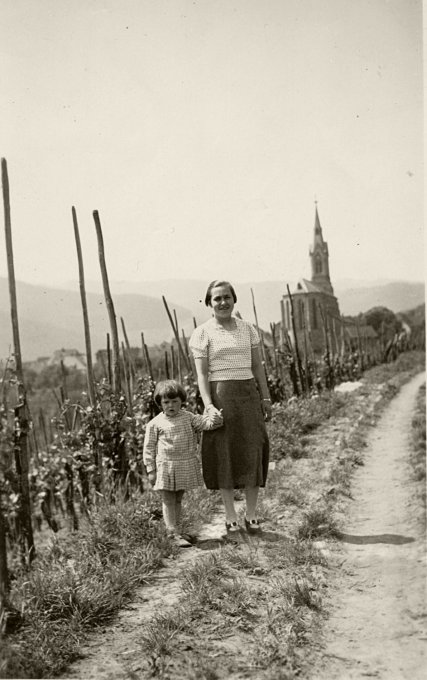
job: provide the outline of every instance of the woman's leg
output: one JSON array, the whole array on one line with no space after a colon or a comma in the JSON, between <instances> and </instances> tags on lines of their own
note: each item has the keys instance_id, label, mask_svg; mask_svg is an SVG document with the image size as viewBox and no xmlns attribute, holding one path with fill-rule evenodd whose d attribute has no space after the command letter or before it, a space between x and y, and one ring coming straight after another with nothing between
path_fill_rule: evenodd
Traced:
<instances>
[{"instance_id":1,"label":"woman's leg","mask_svg":"<svg viewBox=\"0 0 427 680\"><path fill-rule=\"evenodd\" d=\"M256 509L259 492L259 487L254 487L252 488L245 488L246 504L246 517L248 521L256 519Z\"/></svg>"},{"instance_id":2,"label":"woman's leg","mask_svg":"<svg viewBox=\"0 0 427 680\"><path fill-rule=\"evenodd\" d=\"M184 490L180 490L176 492L175 493L175 514L176 524L179 530L181 527L182 505L182 501L184 493Z\"/></svg>"},{"instance_id":3,"label":"woman's leg","mask_svg":"<svg viewBox=\"0 0 427 680\"><path fill-rule=\"evenodd\" d=\"M161 490L162 504L162 510L164 522L168 530L174 533L178 533L176 514L176 492L168 490Z\"/></svg>"},{"instance_id":4,"label":"woman's leg","mask_svg":"<svg viewBox=\"0 0 427 680\"><path fill-rule=\"evenodd\" d=\"M220 489L220 491L225 510L226 522L230 523L231 522L237 522L237 516L234 504L234 489Z\"/></svg>"}]
</instances>

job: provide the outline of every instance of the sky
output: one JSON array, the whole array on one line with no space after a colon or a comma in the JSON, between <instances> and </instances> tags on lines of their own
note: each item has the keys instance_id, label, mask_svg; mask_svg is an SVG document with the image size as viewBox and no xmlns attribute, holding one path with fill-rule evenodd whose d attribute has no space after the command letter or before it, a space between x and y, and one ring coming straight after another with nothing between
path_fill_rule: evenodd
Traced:
<instances>
[{"instance_id":1,"label":"sky","mask_svg":"<svg viewBox=\"0 0 427 680\"><path fill-rule=\"evenodd\" d=\"M8 160L16 279L31 283L55 286L78 277L71 209L75 205L79 222L86 279L101 279L92 210L99 210L110 279L120 281L227 278L237 282L285 279L291 281L310 274L308 252L313 235L316 200L324 236L329 245L331 278L424 280L422 138L422 2L418 0L23 0L2 0L0 10L0 155ZM5 249L0 241L0 276L7 276Z\"/></svg>"}]
</instances>

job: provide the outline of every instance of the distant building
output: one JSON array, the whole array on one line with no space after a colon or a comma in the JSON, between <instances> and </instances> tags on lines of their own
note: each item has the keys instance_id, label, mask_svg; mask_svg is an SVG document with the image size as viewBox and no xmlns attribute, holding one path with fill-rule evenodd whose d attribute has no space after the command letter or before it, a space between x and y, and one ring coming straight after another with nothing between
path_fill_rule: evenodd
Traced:
<instances>
[{"instance_id":1,"label":"distant building","mask_svg":"<svg viewBox=\"0 0 427 680\"><path fill-rule=\"evenodd\" d=\"M336 352L340 344L341 318L338 301L335 295L330 278L328 243L324 241L316 204L315 213L314 238L309 253L311 264L311 280L301 279L289 297L288 293L283 296L283 323L291 338L294 343L294 327L295 327L299 347L304 347L307 342L316 354L324 351L326 338L332 351ZM292 322L292 310L294 319L294 324Z\"/></svg>"},{"instance_id":2,"label":"distant building","mask_svg":"<svg viewBox=\"0 0 427 680\"><path fill-rule=\"evenodd\" d=\"M325 351L326 341L333 355L340 352L344 342L347 349L355 350L360 349L372 349L377 340L377 334L371 326L363 325L357 326L342 319L337 298L334 293L330 277L328 243L324 240L316 203L313 243L310 247L309 253L311 265L311 280L301 279L294 290L289 294L283 295L282 308L282 322L291 339L295 345L294 332L295 328L298 344L302 351L307 347L308 352L312 351L318 355Z\"/></svg>"},{"instance_id":3,"label":"distant building","mask_svg":"<svg viewBox=\"0 0 427 680\"><path fill-rule=\"evenodd\" d=\"M37 373L41 373L50 363L51 357L38 357L36 360L24 362L24 367Z\"/></svg>"},{"instance_id":4,"label":"distant building","mask_svg":"<svg viewBox=\"0 0 427 680\"><path fill-rule=\"evenodd\" d=\"M40 357L33 361L25 362L25 368L35 371L37 373L41 373L46 368L50 366L60 365L62 361L65 368L75 369L77 370L86 371L86 356L77 350L75 349L57 349L51 357Z\"/></svg>"},{"instance_id":5,"label":"distant building","mask_svg":"<svg viewBox=\"0 0 427 680\"><path fill-rule=\"evenodd\" d=\"M49 365L58 365L62 362L65 368L70 368L79 370L86 371L86 356L82 353L75 349L65 349L64 348L55 351L52 358L50 360Z\"/></svg>"}]
</instances>

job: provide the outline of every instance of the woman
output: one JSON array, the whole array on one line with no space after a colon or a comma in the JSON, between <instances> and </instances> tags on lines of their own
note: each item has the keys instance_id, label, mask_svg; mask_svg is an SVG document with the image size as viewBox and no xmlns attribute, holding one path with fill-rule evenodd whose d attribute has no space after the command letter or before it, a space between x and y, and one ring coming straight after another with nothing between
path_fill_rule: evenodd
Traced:
<instances>
[{"instance_id":1,"label":"woman","mask_svg":"<svg viewBox=\"0 0 427 680\"><path fill-rule=\"evenodd\" d=\"M207 488L220 490L225 509L227 531L236 533L239 529L234 502L234 488L245 489L246 503L245 524L249 532L258 532L260 528L256 513L259 488L265 486L268 468L269 446L264 420L271 418L271 406L265 374L260 355L258 334L252 325L232 315L237 296L230 282L215 280L208 286L204 304L212 308L213 317L195 329L190 339L190 345L194 358L197 372L199 389L205 408L222 410L224 426L215 431L204 432L202 442L202 455L203 475Z\"/></svg>"}]
</instances>

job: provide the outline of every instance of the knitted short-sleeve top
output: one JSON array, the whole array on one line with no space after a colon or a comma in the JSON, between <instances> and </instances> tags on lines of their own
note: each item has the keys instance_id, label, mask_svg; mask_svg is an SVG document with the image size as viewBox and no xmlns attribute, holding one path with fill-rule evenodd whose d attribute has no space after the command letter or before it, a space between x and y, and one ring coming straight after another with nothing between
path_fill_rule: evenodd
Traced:
<instances>
[{"instance_id":1,"label":"knitted short-sleeve top","mask_svg":"<svg viewBox=\"0 0 427 680\"><path fill-rule=\"evenodd\" d=\"M217 323L213 318L197 327L193 332L189 342L190 348L195 359L208 358L208 381L246 380L253 378L251 355L251 348L259 345L260 341L258 334L253 325L237 317L233 317L236 323L235 329L227 330Z\"/></svg>"}]
</instances>

